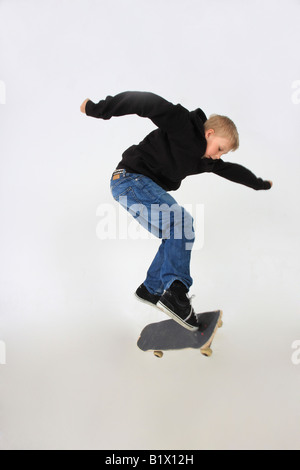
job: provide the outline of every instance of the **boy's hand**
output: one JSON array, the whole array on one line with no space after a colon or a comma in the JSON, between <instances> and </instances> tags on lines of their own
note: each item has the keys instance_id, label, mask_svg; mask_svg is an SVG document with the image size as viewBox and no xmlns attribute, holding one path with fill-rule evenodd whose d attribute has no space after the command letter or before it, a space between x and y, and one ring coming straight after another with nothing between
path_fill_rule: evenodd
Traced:
<instances>
[{"instance_id":1,"label":"boy's hand","mask_svg":"<svg viewBox=\"0 0 300 470\"><path fill-rule=\"evenodd\" d=\"M273 182L269 180L267 181L270 183L271 189L273 185Z\"/></svg>"},{"instance_id":2,"label":"boy's hand","mask_svg":"<svg viewBox=\"0 0 300 470\"><path fill-rule=\"evenodd\" d=\"M91 100L89 98L87 99L81 104L80 109L81 112L84 113L86 112L86 103Z\"/></svg>"}]
</instances>

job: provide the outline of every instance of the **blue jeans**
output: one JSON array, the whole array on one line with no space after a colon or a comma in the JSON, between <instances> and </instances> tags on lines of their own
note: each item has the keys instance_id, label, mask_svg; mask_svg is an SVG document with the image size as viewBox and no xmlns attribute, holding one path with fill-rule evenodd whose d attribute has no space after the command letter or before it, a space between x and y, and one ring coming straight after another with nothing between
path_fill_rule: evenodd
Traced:
<instances>
[{"instance_id":1,"label":"blue jeans","mask_svg":"<svg viewBox=\"0 0 300 470\"><path fill-rule=\"evenodd\" d=\"M140 174L132 173L123 170L115 179L111 179L110 185L113 198L117 201L147 230L162 240L156 256L148 270L144 284L151 294L160 295L171 286L175 280L179 280L189 289L193 282L190 273L191 252L195 237L192 217L183 207L179 206L173 197L151 179Z\"/></svg>"}]
</instances>

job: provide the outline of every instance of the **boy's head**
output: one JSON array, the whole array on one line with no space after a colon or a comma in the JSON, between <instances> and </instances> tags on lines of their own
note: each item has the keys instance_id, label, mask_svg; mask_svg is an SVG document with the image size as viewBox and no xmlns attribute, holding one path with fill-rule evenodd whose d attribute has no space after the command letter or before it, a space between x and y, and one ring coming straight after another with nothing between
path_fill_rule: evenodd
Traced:
<instances>
[{"instance_id":1,"label":"boy's head","mask_svg":"<svg viewBox=\"0 0 300 470\"><path fill-rule=\"evenodd\" d=\"M207 146L205 154L205 157L215 159L220 159L222 155L227 153L230 151L235 151L239 146L239 137L237 129L235 125L232 120L225 116L218 115L214 114L204 123L205 137L207 142Z\"/></svg>"}]
</instances>

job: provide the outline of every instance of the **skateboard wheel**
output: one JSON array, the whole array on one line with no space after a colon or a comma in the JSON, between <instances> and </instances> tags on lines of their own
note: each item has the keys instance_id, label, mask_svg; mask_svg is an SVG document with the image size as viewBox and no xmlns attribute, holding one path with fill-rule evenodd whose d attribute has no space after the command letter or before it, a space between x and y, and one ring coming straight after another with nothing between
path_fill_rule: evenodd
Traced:
<instances>
[{"instance_id":1,"label":"skateboard wheel","mask_svg":"<svg viewBox=\"0 0 300 470\"><path fill-rule=\"evenodd\" d=\"M207 357L211 357L211 356L213 352L211 348L208 348L201 350L201 354Z\"/></svg>"},{"instance_id":2,"label":"skateboard wheel","mask_svg":"<svg viewBox=\"0 0 300 470\"><path fill-rule=\"evenodd\" d=\"M154 351L154 355L159 358L162 358L163 356L163 352L161 351Z\"/></svg>"},{"instance_id":3,"label":"skateboard wheel","mask_svg":"<svg viewBox=\"0 0 300 470\"><path fill-rule=\"evenodd\" d=\"M223 326L223 321L221 320L219 320L218 324L218 328L224 327Z\"/></svg>"}]
</instances>

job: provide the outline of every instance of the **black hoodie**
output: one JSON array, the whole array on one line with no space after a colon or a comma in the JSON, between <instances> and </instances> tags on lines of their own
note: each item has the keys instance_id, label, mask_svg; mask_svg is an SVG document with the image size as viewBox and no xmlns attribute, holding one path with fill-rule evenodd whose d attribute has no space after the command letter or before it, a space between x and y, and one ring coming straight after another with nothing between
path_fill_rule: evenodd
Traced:
<instances>
[{"instance_id":1,"label":"black hoodie","mask_svg":"<svg viewBox=\"0 0 300 470\"><path fill-rule=\"evenodd\" d=\"M175 105L152 93L146 92L133 92L127 91L114 96L110 96L96 104L89 100L86 105L86 115L107 120L114 116L120 116L134 114L151 119L158 128L146 136L144 140L137 145L133 145L123 153L122 159L116 168L123 168L130 172L142 174L149 177L167 191L178 189L183 179L189 175L211 172L230 180L247 186L257 190L262 189L270 189L271 186L269 182L256 177L252 172L240 165L204 157L207 145L205 137L204 124L207 118L203 111L199 108L194 111L190 112L179 104Z\"/></svg>"}]
</instances>

